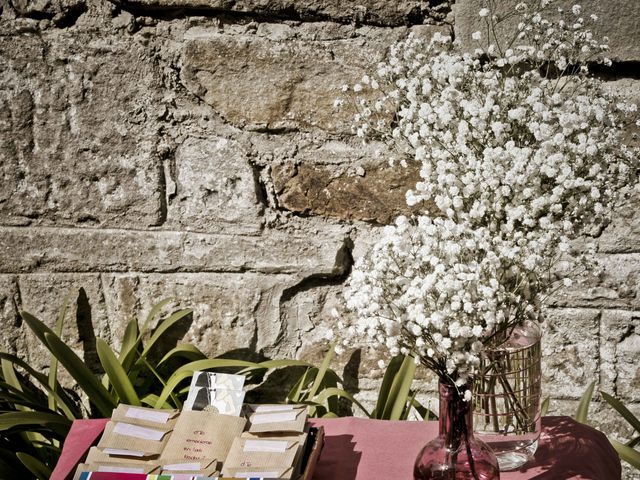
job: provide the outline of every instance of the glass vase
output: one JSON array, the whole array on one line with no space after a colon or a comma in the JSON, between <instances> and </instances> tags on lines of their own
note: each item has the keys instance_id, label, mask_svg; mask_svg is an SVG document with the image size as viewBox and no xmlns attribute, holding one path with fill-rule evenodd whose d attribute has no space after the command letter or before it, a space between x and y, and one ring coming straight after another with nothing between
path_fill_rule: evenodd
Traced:
<instances>
[{"instance_id":1,"label":"glass vase","mask_svg":"<svg viewBox=\"0 0 640 480\"><path fill-rule=\"evenodd\" d=\"M423 447L418 456L414 465L414 480L492 480L499 479L499 470L496 457L486 444L474 437L472 425L472 402L464 400L464 391L472 388L472 384L457 388L453 385L441 381L439 385L440 406L439 421L439 435Z\"/></svg>"},{"instance_id":2,"label":"glass vase","mask_svg":"<svg viewBox=\"0 0 640 480\"><path fill-rule=\"evenodd\" d=\"M526 321L514 328L507 338L485 351L481 359L481 363L474 385L474 425L476 435L487 443L495 453L498 459L501 471L516 470L532 458L537 448L541 430L541 330L536 322Z\"/></svg>"}]
</instances>

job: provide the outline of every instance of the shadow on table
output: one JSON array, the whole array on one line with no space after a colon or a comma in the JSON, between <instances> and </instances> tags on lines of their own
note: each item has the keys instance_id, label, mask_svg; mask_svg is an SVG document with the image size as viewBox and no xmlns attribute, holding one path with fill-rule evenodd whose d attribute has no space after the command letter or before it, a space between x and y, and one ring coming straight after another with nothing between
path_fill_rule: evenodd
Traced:
<instances>
[{"instance_id":1,"label":"shadow on table","mask_svg":"<svg viewBox=\"0 0 640 480\"><path fill-rule=\"evenodd\" d=\"M353 435L345 435L325 436L325 444L313 477L314 480L352 480L356 478L358 466L360 462L362 454L354 450L355 444Z\"/></svg>"},{"instance_id":2,"label":"shadow on table","mask_svg":"<svg viewBox=\"0 0 640 480\"><path fill-rule=\"evenodd\" d=\"M529 480L542 480L565 479L572 477L598 480L621 479L621 466L616 453L604 434L590 427L577 422L568 417L543 417L543 437L535 456L535 466L545 472L532 476ZM521 468L520 472L525 472L533 466L529 463Z\"/></svg>"}]
</instances>

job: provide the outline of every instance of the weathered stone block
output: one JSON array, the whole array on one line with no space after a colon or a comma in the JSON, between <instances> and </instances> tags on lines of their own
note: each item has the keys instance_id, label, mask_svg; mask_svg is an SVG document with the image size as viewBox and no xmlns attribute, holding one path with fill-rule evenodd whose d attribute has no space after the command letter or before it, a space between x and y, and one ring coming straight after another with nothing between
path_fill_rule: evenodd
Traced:
<instances>
[{"instance_id":1,"label":"weathered stone block","mask_svg":"<svg viewBox=\"0 0 640 480\"><path fill-rule=\"evenodd\" d=\"M33 275L20 275L19 286L21 302L21 309L30 313L39 319L52 329L55 329L56 319L66 297L70 299L66 313L61 338L95 372L102 371L95 348L96 337L102 338L109 344L112 340L112 335L107 318L100 275L95 274L37 274ZM31 365L38 370L45 370L50 365L50 353L23 322L22 327L26 340L26 357ZM61 377L66 385L73 384L69 375L65 373Z\"/></svg>"},{"instance_id":2,"label":"weathered stone block","mask_svg":"<svg viewBox=\"0 0 640 480\"><path fill-rule=\"evenodd\" d=\"M236 143L223 138L196 139L192 137L185 140L177 149L175 156L175 191L171 194L168 207L167 226L177 229L190 230L213 233L217 230L230 230L235 232L256 233L260 230L260 214L262 209L259 199L259 192L254 172L247 159L246 155Z\"/></svg>"},{"instance_id":3,"label":"weathered stone block","mask_svg":"<svg viewBox=\"0 0 640 480\"><path fill-rule=\"evenodd\" d=\"M543 327L542 350L542 363L543 383L546 392L551 392L554 397L579 398L590 383L598 378L599 338L599 328L600 314L599 310L577 309L546 309Z\"/></svg>"},{"instance_id":4,"label":"weathered stone block","mask_svg":"<svg viewBox=\"0 0 640 480\"><path fill-rule=\"evenodd\" d=\"M635 0L617 0L613 2L603 2L599 0L584 0L579 2L582 7L581 15L587 20L591 14L597 15L598 19L592 27L595 38L601 39L607 36L610 49L609 56L613 59L621 61L640 61L640 3ZM478 46L471 37L472 33L479 30L485 33L486 29L485 21L477 13L487 4L486 0L458 0L454 6L456 40L460 41L463 49L471 51ZM496 35L501 45L506 45L514 35L519 18L513 17L497 26ZM546 18L557 19L556 7L562 7L572 18L571 9L576 2L572 0L563 0L552 3ZM516 3L509 0L497 0L490 3L494 6L494 12L505 13L513 10Z\"/></svg>"},{"instance_id":5,"label":"weathered stone block","mask_svg":"<svg viewBox=\"0 0 640 480\"><path fill-rule=\"evenodd\" d=\"M336 111L334 101L343 95L340 90L342 84L353 84L383 59L389 46L406 33L406 29L374 29L365 36L327 41L296 40L286 41L249 35L231 35L212 30L194 29L186 34L181 77L187 88L210 105L224 118L235 125L258 130L312 130L319 129L334 132L350 132L350 121L353 111L346 108Z\"/></svg>"},{"instance_id":6,"label":"weathered stone block","mask_svg":"<svg viewBox=\"0 0 640 480\"><path fill-rule=\"evenodd\" d=\"M177 299L181 308L194 308L192 322L186 322L174 332L174 342L183 341L193 343L208 355L215 356L232 351L247 356L275 342L280 331L278 300L282 290L295 281L292 277L279 275L264 276L253 274L198 274L147 275L123 274L105 276L110 321L113 328L122 331L128 320L134 316L145 318L152 305L166 298L172 297Z\"/></svg>"},{"instance_id":7,"label":"weathered stone block","mask_svg":"<svg viewBox=\"0 0 640 480\"><path fill-rule=\"evenodd\" d=\"M266 232L261 236L242 236L153 231L130 231L52 228L33 228L29 229L0 227L0 263L6 272L112 272L135 271L146 272L205 271L281 273L310 274L331 276L343 273L345 267L342 253L345 247L345 237L342 229L336 228L314 236L273 231Z\"/></svg>"},{"instance_id":8,"label":"weathered stone block","mask_svg":"<svg viewBox=\"0 0 640 480\"><path fill-rule=\"evenodd\" d=\"M0 83L0 164L3 187L0 197L0 222L11 225L84 225L147 227L161 221L163 195L160 191L159 163L155 156L156 132L154 110L160 103L161 75L145 47L124 37L102 37L91 34L0 37L0 69L3 73Z\"/></svg>"},{"instance_id":9,"label":"weathered stone block","mask_svg":"<svg viewBox=\"0 0 640 480\"><path fill-rule=\"evenodd\" d=\"M360 168L360 174L336 174L333 169L319 165L296 165L286 164L273 167L274 184L279 207L299 213L319 215L343 219L371 221L381 224L389 224L400 214L411 214L411 209L407 206L405 194L407 190L414 187L419 178L419 168L415 165L406 168L374 165Z\"/></svg>"},{"instance_id":10,"label":"weathered stone block","mask_svg":"<svg viewBox=\"0 0 640 480\"><path fill-rule=\"evenodd\" d=\"M2 335L0 338L0 351L14 354L23 352L25 348L24 332L21 328L21 320L19 315L20 301L20 296L17 276L11 275L0 275L0 327L2 330Z\"/></svg>"},{"instance_id":11,"label":"weathered stone block","mask_svg":"<svg viewBox=\"0 0 640 480\"><path fill-rule=\"evenodd\" d=\"M602 315L600 336L600 371L601 389L625 401L640 401L640 368L638 360L640 359L640 312L616 310L603 310Z\"/></svg>"},{"instance_id":12,"label":"weathered stone block","mask_svg":"<svg viewBox=\"0 0 640 480\"><path fill-rule=\"evenodd\" d=\"M550 297L548 304L556 306L602 308L611 308L634 309L640 307L640 255L635 254L606 254L598 255L597 259L602 271L600 275L585 275L570 287L563 288Z\"/></svg>"},{"instance_id":13,"label":"weathered stone block","mask_svg":"<svg viewBox=\"0 0 640 480\"><path fill-rule=\"evenodd\" d=\"M414 23L421 23L425 15L423 10L424 2L417 0L400 0L392 2L385 0L349 0L345 2L337 0L312 0L308 1L294 0L242 0L238 1L218 0L121 0L117 3L135 6L142 9L149 8L154 10L165 9L169 10L186 8L214 10L225 12L235 12L286 18L293 19L299 18L316 20L321 19L330 19L334 21L347 23L356 22L378 25L404 25Z\"/></svg>"}]
</instances>

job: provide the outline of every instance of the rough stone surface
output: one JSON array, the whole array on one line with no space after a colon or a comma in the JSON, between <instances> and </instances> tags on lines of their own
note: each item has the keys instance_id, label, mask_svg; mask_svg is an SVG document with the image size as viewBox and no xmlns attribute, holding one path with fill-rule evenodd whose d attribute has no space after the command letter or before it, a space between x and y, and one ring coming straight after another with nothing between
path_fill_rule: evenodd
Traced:
<instances>
[{"instance_id":1,"label":"rough stone surface","mask_svg":"<svg viewBox=\"0 0 640 480\"><path fill-rule=\"evenodd\" d=\"M172 297L179 300L180 304L194 309L192 322L187 322L177 329L175 340L185 341L197 344L207 355L214 356L233 351L248 356L274 343L279 335L278 301L283 289L296 282L292 277L279 275L264 276L256 274L209 274L145 275L124 274L105 277L107 287L110 317L121 321L138 315L144 317L153 305L162 299ZM113 329L122 332L124 324L113 325Z\"/></svg>"},{"instance_id":2,"label":"rough stone surface","mask_svg":"<svg viewBox=\"0 0 640 480\"><path fill-rule=\"evenodd\" d=\"M558 306L571 306L634 309L640 305L640 254L621 254L619 255L601 255L597 257L598 262L602 271L599 275L585 275L577 280L580 280L570 287L562 289L552 296L549 303Z\"/></svg>"},{"instance_id":3,"label":"rough stone surface","mask_svg":"<svg viewBox=\"0 0 640 480\"><path fill-rule=\"evenodd\" d=\"M345 245L345 239L338 229L326 231L319 239L276 231L263 236L243 236L215 235L154 231L143 232L52 228L26 229L14 228L0 228L0 264L6 272L85 272L158 271L163 272L186 271L229 271L233 272L254 271L269 273L290 273L328 275L343 273L345 267L339 260L341 251Z\"/></svg>"},{"instance_id":4,"label":"rough stone surface","mask_svg":"<svg viewBox=\"0 0 640 480\"><path fill-rule=\"evenodd\" d=\"M600 378L601 388L605 391L616 396L621 399L636 402L640 401L640 366L638 362L638 352L640 352L640 313L632 311L612 310L605 310L602 314L600 337L600 352L601 358L600 369Z\"/></svg>"},{"instance_id":5,"label":"rough stone surface","mask_svg":"<svg viewBox=\"0 0 640 480\"><path fill-rule=\"evenodd\" d=\"M545 314L545 321L543 325L542 364L544 389L543 395L548 394L560 398L579 398L590 383L598 378L599 344L598 340L600 316L599 310L571 309L546 309Z\"/></svg>"},{"instance_id":6,"label":"rough stone surface","mask_svg":"<svg viewBox=\"0 0 640 480\"><path fill-rule=\"evenodd\" d=\"M25 351L24 331L21 327L22 323L19 313L20 299L20 294L17 276L11 275L0 275L0 323L3 334L0 338L0 349L11 354L21 353Z\"/></svg>"},{"instance_id":7,"label":"rough stone surface","mask_svg":"<svg viewBox=\"0 0 640 480\"><path fill-rule=\"evenodd\" d=\"M257 130L307 130L319 129L331 132L350 132L349 121L354 112L349 109L335 110L334 101L341 96L340 89L342 85L355 83L369 70L382 60L389 46L406 33L406 29L377 29L355 32L355 37L320 41L305 38L295 41L283 41L292 39L299 33L294 29L281 27L277 30L270 29L268 36L252 35L232 35L212 29L195 28L187 32L181 76L188 89L209 104L226 120L237 126Z\"/></svg>"},{"instance_id":8,"label":"rough stone surface","mask_svg":"<svg viewBox=\"0 0 640 480\"><path fill-rule=\"evenodd\" d=\"M96 372L102 371L95 348L96 337L101 338L108 342L112 341L112 334L107 319L100 276L95 274L80 275L76 274L46 274L20 276L18 282L20 294L20 309L30 313L43 322L51 329L55 329L56 318L67 296L70 298L61 337L66 344L79 356L84 359L89 368ZM45 370L50 365L50 353L46 348L27 326L23 325L26 342L26 356L30 364L39 371ZM70 379L66 374L67 385Z\"/></svg>"},{"instance_id":9,"label":"rough stone surface","mask_svg":"<svg viewBox=\"0 0 640 480\"><path fill-rule=\"evenodd\" d=\"M594 37L601 39L606 36L609 38L609 55L613 60L622 61L640 61L640 4L635 0L616 0L612 2L603 2L599 0L584 0L578 3L582 6L582 13L586 20L592 14L598 15L599 20L595 22L591 28L594 33ZM486 28L484 21L477 13L487 4L486 0L457 0L454 7L456 39L460 41L463 47L468 50L476 49L477 43L471 39L472 33L479 30L484 32ZM500 44L505 45L514 37L513 33L519 20L515 16L496 27L496 35ZM558 18L555 7L560 7L569 13L569 18L575 18L571 13L571 7L576 3L572 0L562 0L553 3L549 11L548 18ZM492 2L494 12L502 15L513 10L515 3L509 0L499 0ZM616 10L612 15L612 8Z\"/></svg>"},{"instance_id":10,"label":"rough stone surface","mask_svg":"<svg viewBox=\"0 0 640 480\"><path fill-rule=\"evenodd\" d=\"M242 233L258 233L261 225L261 215L260 193L254 171L240 147L225 138L209 138L205 139L187 138L177 149L175 156L175 177L173 191L168 192L169 202L166 226L178 229L209 232L217 230L231 230Z\"/></svg>"},{"instance_id":11,"label":"rough stone surface","mask_svg":"<svg viewBox=\"0 0 640 480\"><path fill-rule=\"evenodd\" d=\"M42 225L110 226L148 227L161 221L161 204L158 161L156 157L153 119L161 87L158 71L141 45L115 37L95 38L90 34L49 36L24 35L18 39L0 36L0 70L4 73L0 79L0 164L3 187L0 196L0 223L12 225ZM114 94L119 101L113 104Z\"/></svg>"},{"instance_id":12,"label":"rough stone surface","mask_svg":"<svg viewBox=\"0 0 640 480\"><path fill-rule=\"evenodd\" d=\"M414 187L419 178L418 169L414 166L407 168L373 165L368 167L360 167L360 174L333 176L330 168L312 165L295 165L287 164L273 167L274 184L280 207L303 214L312 214L338 218L345 218L387 224L400 214L410 214L411 210L407 207L405 196L407 190Z\"/></svg>"}]
</instances>

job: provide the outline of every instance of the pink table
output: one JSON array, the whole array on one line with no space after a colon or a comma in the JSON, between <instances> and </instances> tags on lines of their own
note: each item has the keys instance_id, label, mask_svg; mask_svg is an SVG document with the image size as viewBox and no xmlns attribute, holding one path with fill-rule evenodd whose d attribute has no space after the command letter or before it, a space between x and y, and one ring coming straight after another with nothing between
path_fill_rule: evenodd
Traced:
<instances>
[{"instance_id":1,"label":"pink table","mask_svg":"<svg viewBox=\"0 0 640 480\"><path fill-rule=\"evenodd\" d=\"M313 419L311 423L325 427L325 445L314 475L314 480L410 480L412 476L412 464L420 448L437 434L437 423L388 421L372 420L348 417L339 419ZM534 460L519 471L501 473L501 480L566 480L570 479L595 480L621 480L621 465L616 453L603 434L587 426L578 423L567 417L544 417L542 422L543 428L540 445ZM76 420L64 444L63 453L50 480L65 480L103 431L106 420Z\"/></svg>"}]
</instances>

